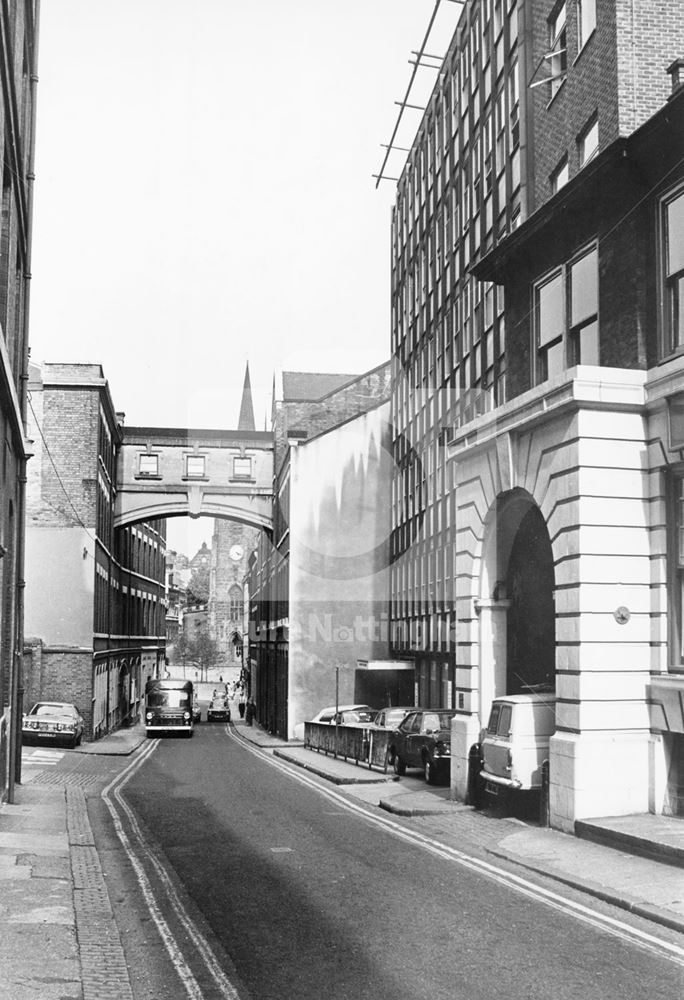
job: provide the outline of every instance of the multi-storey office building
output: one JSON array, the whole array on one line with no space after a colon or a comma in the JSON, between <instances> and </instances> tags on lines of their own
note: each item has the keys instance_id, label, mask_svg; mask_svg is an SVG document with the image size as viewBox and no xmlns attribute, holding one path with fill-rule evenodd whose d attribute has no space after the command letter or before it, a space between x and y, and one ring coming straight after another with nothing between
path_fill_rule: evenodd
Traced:
<instances>
[{"instance_id":1,"label":"multi-storey office building","mask_svg":"<svg viewBox=\"0 0 684 1000\"><path fill-rule=\"evenodd\" d=\"M393 320L395 471L392 501L392 640L394 653L415 657L417 700L456 708L451 779L456 794L465 794L468 747L477 740L493 697L542 684L557 688L557 732L551 743L552 822L568 828L580 816L681 808L681 748L674 733L661 738L662 719L649 722L649 705L666 662L679 664L681 657L664 653L662 616L676 591L676 570L665 570L666 498L664 466L673 471L662 414L679 383L676 336L662 349L667 300L676 318L681 265L677 186L681 179L681 101L672 95L668 66L677 74L684 41L681 3L653 5L602 0L482 0L467 2L399 184L393 223ZM661 415L659 426L649 424L648 398ZM652 145L641 138L651 122L660 141ZM630 163L631 176L618 169L622 158ZM649 427L661 444L649 448Z\"/></svg>"},{"instance_id":2,"label":"multi-storey office building","mask_svg":"<svg viewBox=\"0 0 684 1000\"><path fill-rule=\"evenodd\" d=\"M162 519L113 529L117 459L123 415L115 413L107 383L100 365L45 364L41 369L31 365L29 430L35 442L35 454L29 465L26 535L25 703L42 698L75 702L86 719L86 738L95 738L135 719L140 711L146 680L159 674L165 662L165 611L166 523Z\"/></svg>"},{"instance_id":3,"label":"multi-storey office building","mask_svg":"<svg viewBox=\"0 0 684 1000\"><path fill-rule=\"evenodd\" d=\"M26 464L31 449L26 433L26 386L28 366L28 308L31 255L33 148L37 70L37 24L39 3L35 0L27 0L1 7L0 22L3 43L0 49L1 74L0 133L3 139L2 192L2 215L0 223L0 438L3 447L0 462L0 678L0 800L13 800L14 786L20 764L22 677L21 670L23 619L24 512Z\"/></svg>"}]
</instances>

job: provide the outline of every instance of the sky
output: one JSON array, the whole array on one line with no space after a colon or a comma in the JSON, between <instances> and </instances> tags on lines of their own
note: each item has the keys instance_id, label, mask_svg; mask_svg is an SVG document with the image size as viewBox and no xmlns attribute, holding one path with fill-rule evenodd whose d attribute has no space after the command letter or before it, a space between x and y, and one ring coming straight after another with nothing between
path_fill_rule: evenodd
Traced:
<instances>
[{"instance_id":1,"label":"sky","mask_svg":"<svg viewBox=\"0 0 684 1000\"><path fill-rule=\"evenodd\" d=\"M249 362L257 430L267 426L274 369L364 372L390 355L390 223L396 183L376 179L410 78L412 52L421 47L436 0L350 0L339 4L310 0L182 0L63 0L41 4L30 333L32 361L101 363L116 407L129 425L232 428L237 424L245 366ZM456 24L461 4L442 0L425 52L443 56ZM434 85L436 70L420 67L409 100L421 105ZM420 112L407 108L394 143L410 146L420 119ZM384 172L397 177L406 153L392 151ZM195 526L191 546L211 533L180 519L170 525Z\"/></svg>"}]
</instances>

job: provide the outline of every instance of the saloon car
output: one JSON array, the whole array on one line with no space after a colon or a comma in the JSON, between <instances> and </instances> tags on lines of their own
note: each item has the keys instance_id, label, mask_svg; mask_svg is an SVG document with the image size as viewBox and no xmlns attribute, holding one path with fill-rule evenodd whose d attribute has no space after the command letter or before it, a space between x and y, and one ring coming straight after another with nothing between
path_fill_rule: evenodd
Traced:
<instances>
[{"instance_id":1,"label":"saloon car","mask_svg":"<svg viewBox=\"0 0 684 1000\"><path fill-rule=\"evenodd\" d=\"M334 724L336 713L339 715L354 712L375 712L368 705L356 704L344 704L346 705L330 706L321 709L310 721L315 723L330 724ZM294 728L294 739L304 739L305 729L305 722L300 722Z\"/></svg>"},{"instance_id":2,"label":"saloon car","mask_svg":"<svg viewBox=\"0 0 684 1000\"><path fill-rule=\"evenodd\" d=\"M428 784L435 784L440 780L448 779L450 772L450 730L451 720L456 713L452 710L429 710L422 709L411 711L397 728L390 743L389 754L393 762L395 774L404 775L408 767L423 768Z\"/></svg>"},{"instance_id":3,"label":"saloon car","mask_svg":"<svg viewBox=\"0 0 684 1000\"><path fill-rule=\"evenodd\" d=\"M228 699L224 696L216 696L210 702L207 711L207 722L223 721L228 722L232 719Z\"/></svg>"},{"instance_id":4,"label":"saloon car","mask_svg":"<svg viewBox=\"0 0 684 1000\"><path fill-rule=\"evenodd\" d=\"M81 743L84 729L84 721L76 706L70 703L56 702L38 702L23 716L22 725L22 742L27 743L38 741L63 744L75 748Z\"/></svg>"}]
</instances>

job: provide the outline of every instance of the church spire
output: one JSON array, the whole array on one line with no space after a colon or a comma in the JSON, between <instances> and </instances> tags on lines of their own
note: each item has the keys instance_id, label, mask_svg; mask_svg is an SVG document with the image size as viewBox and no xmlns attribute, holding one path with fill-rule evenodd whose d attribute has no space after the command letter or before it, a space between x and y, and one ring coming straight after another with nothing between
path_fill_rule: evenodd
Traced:
<instances>
[{"instance_id":1,"label":"church spire","mask_svg":"<svg viewBox=\"0 0 684 1000\"><path fill-rule=\"evenodd\" d=\"M255 431L255 424L248 361L246 366L242 398L238 424L238 430Z\"/></svg>"}]
</instances>

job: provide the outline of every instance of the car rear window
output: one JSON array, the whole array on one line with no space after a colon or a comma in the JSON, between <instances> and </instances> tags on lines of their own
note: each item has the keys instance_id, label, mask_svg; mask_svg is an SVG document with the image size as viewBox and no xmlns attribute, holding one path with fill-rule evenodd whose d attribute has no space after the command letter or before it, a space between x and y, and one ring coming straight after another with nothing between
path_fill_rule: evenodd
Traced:
<instances>
[{"instance_id":1,"label":"car rear window","mask_svg":"<svg viewBox=\"0 0 684 1000\"><path fill-rule=\"evenodd\" d=\"M501 705L496 703L492 706L487 728L487 733L494 735L496 734L500 715L501 713Z\"/></svg>"},{"instance_id":2,"label":"car rear window","mask_svg":"<svg viewBox=\"0 0 684 1000\"><path fill-rule=\"evenodd\" d=\"M512 706L508 704L501 705L501 712L499 718L497 730L497 735L507 736L509 733L511 728Z\"/></svg>"}]
</instances>

